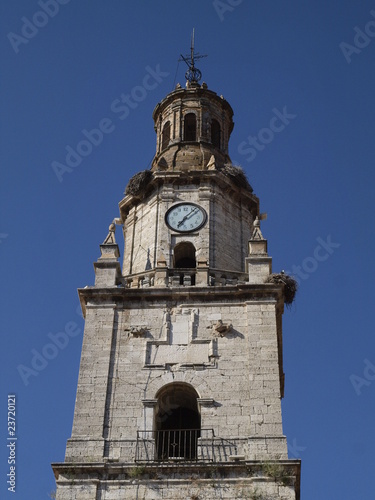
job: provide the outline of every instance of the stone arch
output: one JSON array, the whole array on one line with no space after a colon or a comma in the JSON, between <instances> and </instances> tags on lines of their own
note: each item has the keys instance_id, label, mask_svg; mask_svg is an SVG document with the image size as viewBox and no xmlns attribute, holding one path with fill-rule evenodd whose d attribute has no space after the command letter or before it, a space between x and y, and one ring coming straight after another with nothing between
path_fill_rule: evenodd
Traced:
<instances>
[{"instance_id":1,"label":"stone arch","mask_svg":"<svg viewBox=\"0 0 375 500\"><path fill-rule=\"evenodd\" d=\"M192 385L181 382L173 382L164 386L157 392L156 397L157 402L155 407L154 416L154 424L156 451L158 459L167 459L180 458L192 460L197 459L197 445L201 432L201 419L198 404L199 395Z\"/></svg>"},{"instance_id":2,"label":"stone arch","mask_svg":"<svg viewBox=\"0 0 375 500\"><path fill-rule=\"evenodd\" d=\"M186 371L182 372L175 372L177 373L168 372L160 377L156 377L149 383L143 397L150 399L154 399L156 394L158 394L162 387L173 382L180 382L188 384L195 388L200 398L210 398L213 391L207 382L207 379L198 374L194 371Z\"/></svg>"}]
</instances>

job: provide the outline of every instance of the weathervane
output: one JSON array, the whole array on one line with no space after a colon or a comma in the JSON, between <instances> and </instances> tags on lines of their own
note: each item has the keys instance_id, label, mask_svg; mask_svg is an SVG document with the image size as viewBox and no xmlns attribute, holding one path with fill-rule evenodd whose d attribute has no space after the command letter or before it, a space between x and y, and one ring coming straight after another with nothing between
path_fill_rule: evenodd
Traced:
<instances>
[{"instance_id":1,"label":"weathervane","mask_svg":"<svg viewBox=\"0 0 375 500\"><path fill-rule=\"evenodd\" d=\"M186 71L185 76L189 83L198 83L202 77L202 73L199 69L195 67L195 60L208 56L206 55L199 55L198 53L194 54L194 27L193 29L191 40L191 46L190 57L181 55L180 61L184 61L187 65L189 69Z\"/></svg>"}]
</instances>

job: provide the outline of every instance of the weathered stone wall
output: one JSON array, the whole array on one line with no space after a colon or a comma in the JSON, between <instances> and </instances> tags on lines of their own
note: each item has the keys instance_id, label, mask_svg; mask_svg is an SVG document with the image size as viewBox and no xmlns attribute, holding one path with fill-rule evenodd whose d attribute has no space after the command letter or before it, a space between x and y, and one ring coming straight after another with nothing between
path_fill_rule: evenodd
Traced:
<instances>
[{"instance_id":1,"label":"weathered stone wall","mask_svg":"<svg viewBox=\"0 0 375 500\"><path fill-rule=\"evenodd\" d=\"M113 362L111 357L113 337L115 322L114 305L107 304L96 306L86 305L86 318L81 358L73 425L72 437L82 439L76 450L68 442L66 455L70 460L70 456L79 456L83 453L85 457L101 458L104 452L103 427L107 401L108 381L108 375Z\"/></svg>"},{"instance_id":2,"label":"weathered stone wall","mask_svg":"<svg viewBox=\"0 0 375 500\"><path fill-rule=\"evenodd\" d=\"M214 181L208 181L198 186L194 184L186 184L182 186L167 183L158 191L132 208L124 221L125 235L125 242L123 266L123 276L145 272L147 266L156 267L157 259L164 258L169 268L173 267L173 248L180 242L189 241L195 246L197 260L208 262L209 267L226 271L245 272L245 260L248 250L248 242L251 236L253 219L247 199L235 194L238 189L232 189L231 196L224 198L222 190ZM207 213L207 223L197 231L185 234L172 231L167 227L164 217L167 211L174 204L183 201L194 202L203 207ZM230 184L226 187L230 192Z\"/></svg>"},{"instance_id":3,"label":"weathered stone wall","mask_svg":"<svg viewBox=\"0 0 375 500\"><path fill-rule=\"evenodd\" d=\"M151 481L146 481L142 482L134 481L132 485L114 486L108 486L101 488L101 499L106 500L114 500L133 499L156 500L160 499L169 500L211 500L219 498L223 500L251 499L264 500L272 499L285 500L295 500L295 494L292 487L280 485L274 482L264 483L236 479L231 482L212 479L204 480L177 480Z\"/></svg>"},{"instance_id":4,"label":"weathered stone wall","mask_svg":"<svg viewBox=\"0 0 375 500\"><path fill-rule=\"evenodd\" d=\"M171 480L137 483L130 486L120 488L111 486L105 488L102 495L102 500L114 500L133 499L156 500L160 499L169 500L211 500L219 498L223 500L251 499L264 500L272 499L287 500L295 500L295 494L292 488L273 483L263 484L243 480L243 481L235 479L232 484L226 481L221 482L213 480L186 480Z\"/></svg>"},{"instance_id":5,"label":"weathered stone wall","mask_svg":"<svg viewBox=\"0 0 375 500\"><path fill-rule=\"evenodd\" d=\"M100 474L95 474L95 466L91 468L87 467L80 474L80 478L73 483L70 476L74 470L61 471L57 483L57 500L121 500L125 499L134 500L209 500L219 498L225 500L247 499L260 500L298 500L298 474L300 463L296 461L258 464L251 463L221 465L193 466L182 467L174 465L150 468L138 466L111 466L112 472L102 470Z\"/></svg>"},{"instance_id":6,"label":"weathered stone wall","mask_svg":"<svg viewBox=\"0 0 375 500\"><path fill-rule=\"evenodd\" d=\"M211 247L210 260L210 267L225 270L243 272L244 270L245 258L247 254L248 242L251 236L253 218L247 206L238 198L232 196L230 200L222 195L221 190L215 190L213 201L211 207L211 216L212 226L210 232Z\"/></svg>"},{"instance_id":7,"label":"weathered stone wall","mask_svg":"<svg viewBox=\"0 0 375 500\"><path fill-rule=\"evenodd\" d=\"M234 287L228 287L228 292L216 299L216 293L207 288L206 301L193 303L161 300L149 300L146 307L145 301L124 300L121 304L93 305L88 305L72 437L67 446L67 460L91 460L103 457L124 461L134 461L135 455L134 448L138 430L154 430L155 409L149 402L157 399L158 391L166 385L178 382L191 386L197 391L202 428L212 428L216 437L234 440L235 454L244 455L248 460L287 458L286 441L282 434L277 334L276 302L272 299L251 299L251 293L246 301L237 301L232 296ZM220 455L220 445L215 452ZM107 444L105 452L104 439Z\"/></svg>"}]
</instances>

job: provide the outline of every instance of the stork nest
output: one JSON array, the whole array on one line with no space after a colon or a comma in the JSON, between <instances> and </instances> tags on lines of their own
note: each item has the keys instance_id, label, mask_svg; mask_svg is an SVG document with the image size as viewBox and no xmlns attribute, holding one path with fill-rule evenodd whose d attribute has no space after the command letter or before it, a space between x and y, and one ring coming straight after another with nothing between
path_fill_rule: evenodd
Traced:
<instances>
[{"instance_id":1,"label":"stork nest","mask_svg":"<svg viewBox=\"0 0 375 500\"><path fill-rule=\"evenodd\" d=\"M253 189L248 181L248 180L245 173L241 167L232 165L230 164L226 164L221 170L222 173L233 180L235 184L248 190L253 193Z\"/></svg>"},{"instance_id":2,"label":"stork nest","mask_svg":"<svg viewBox=\"0 0 375 500\"><path fill-rule=\"evenodd\" d=\"M282 273L273 273L268 277L267 282L268 283L280 284L284 284L284 300L285 304L290 305L293 303L298 288L298 284L296 280L290 276L286 274Z\"/></svg>"},{"instance_id":3,"label":"stork nest","mask_svg":"<svg viewBox=\"0 0 375 500\"><path fill-rule=\"evenodd\" d=\"M150 170L144 170L134 175L129 181L126 187L125 191L125 195L129 195L138 196L143 194L147 186L151 180L153 175Z\"/></svg>"}]
</instances>

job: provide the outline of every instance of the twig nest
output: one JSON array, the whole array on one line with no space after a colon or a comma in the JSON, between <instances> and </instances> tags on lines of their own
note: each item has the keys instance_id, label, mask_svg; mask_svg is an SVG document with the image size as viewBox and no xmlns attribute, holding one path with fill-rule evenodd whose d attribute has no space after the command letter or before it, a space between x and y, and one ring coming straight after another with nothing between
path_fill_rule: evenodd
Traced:
<instances>
[{"instance_id":1,"label":"twig nest","mask_svg":"<svg viewBox=\"0 0 375 500\"><path fill-rule=\"evenodd\" d=\"M129 181L126 187L125 191L125 195L142 196L148 184L151 180L153 175L150 170L144 170L134 175Z\"/></svg>"},{"instance_id":2,"label":"twig nest","mask_svg":"<svg viewBox=\"0 0 375 500\"><path fill-rule=\"evenodd\" d=\"M290 305L293 303L298 288L298 284L296 280L290 276L284 273L273 273L268 277L267 282L270 283L280 284L284 284L284 298L285 304Z\"/></svg>"},{"instance_id":3,"label":"twig nest","mask_svg":"<svg viewBox=\"0 0 375 500\"><path fill-rule=\"evenodd\" d=\"M232 165L230 164L226 164L220 171L225 175L231 178L237 185L246 189L250 191L251 192L253 192L253 189L248 181L245 173L241 167Z\"/></svg>"}]
</instances>

